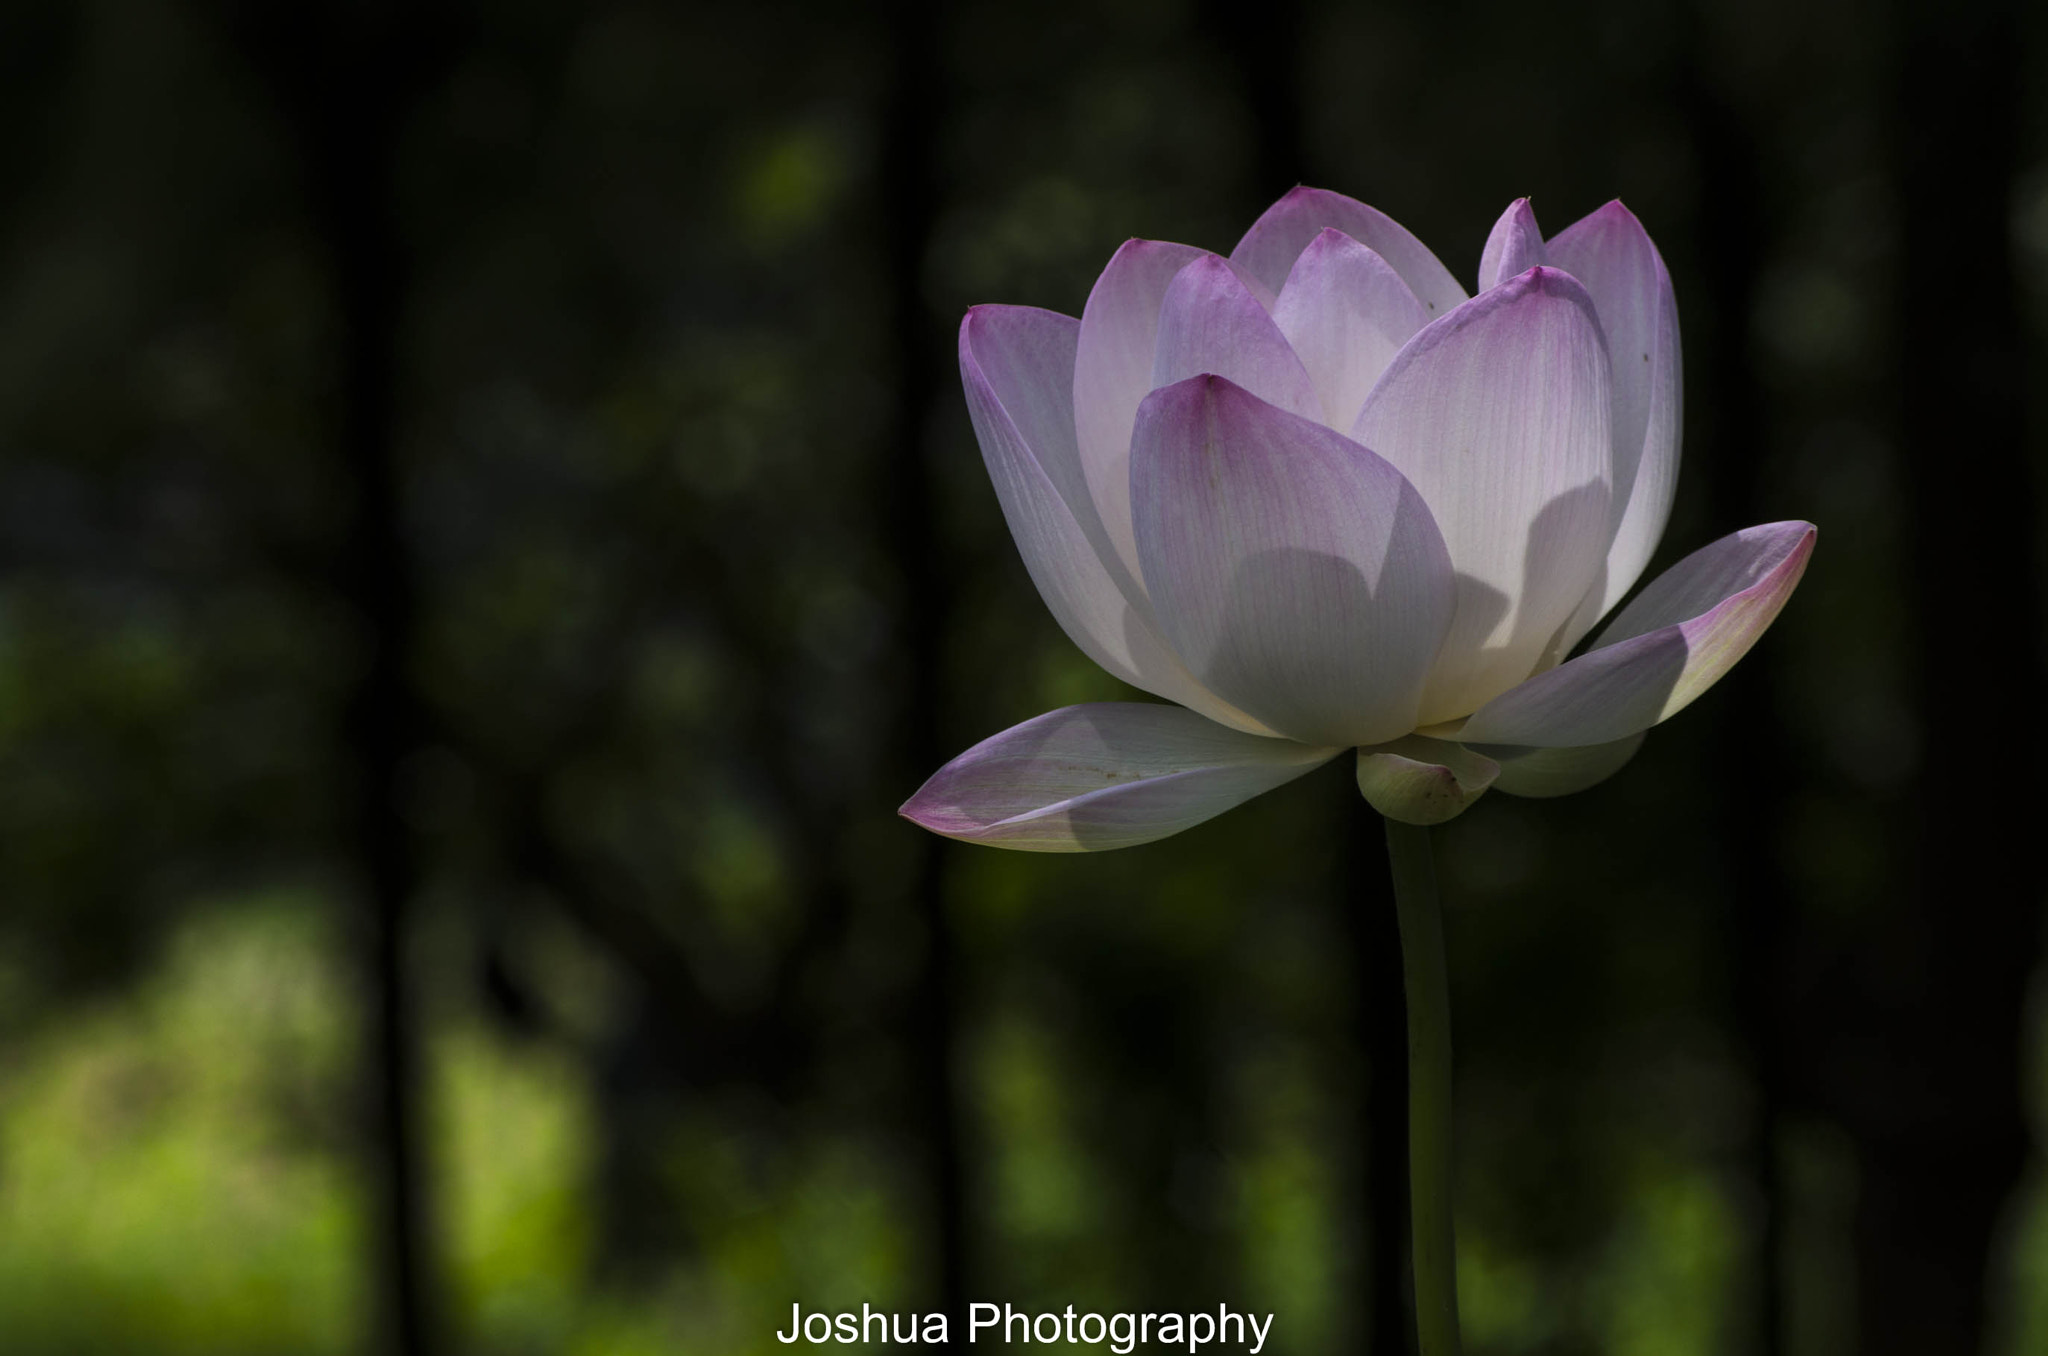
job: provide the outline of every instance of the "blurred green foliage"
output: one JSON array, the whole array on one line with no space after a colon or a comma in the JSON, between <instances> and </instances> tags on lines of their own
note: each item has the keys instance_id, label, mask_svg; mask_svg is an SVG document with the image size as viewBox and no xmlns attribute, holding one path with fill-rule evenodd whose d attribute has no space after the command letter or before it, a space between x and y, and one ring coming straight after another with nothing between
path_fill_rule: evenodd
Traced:
<instances>
[{"instance_id":1,"label":"blurred green foliage","mask_svg":"<svg viewBox=\"0 0 2048 1356\"><path fill-rule=\"evenodd\" d=\"M307 898L211 900L182 923L147 982L82 1007L10 1052L1 1104L0 1301L12 1351L325 1353L353 1347L363 1299L361 1217L347 1161L351 1128L338 1116L351 1058L350 984L329 924ZM664 1173L702 1244L630 1286L592 1284L593 1220L586 1201L604 1111L585 1064L563 1043L507 1036L467 1002L437 1002L431 1056L432 1150L442 1246L463 1350L490 1353L769 1352L789 1296L821 1309L904 1301L911 1238L885 1155L854 1137L821 1131L765 1149L737 1107L678 1117L663 1145ZM1581 1324L1616 1356L1679 1356L1728 1350L1723 1327L1738 1284L1743 1185L1636 1139L1612 1148L1620 1208L1604 1227L1584 1278L1569 1282L1476 1213L1462 1240L1461 1282L1474 1349L1528 1351ZM1102 1249L1118 1194L1083 1131L1090 1118L1056 1038L1024 1006L987 1020L975 1049L974 1109L988 1126L990 1222L1018 1259L1008 1291L1017 1305L1115 1310L1133 1303L1120 1248ZM1328 1349L1339 1222L1330 1216L1327 1081L1280 1050L1243 1052L1239 1131L1211 1162L1220 1228L1237 1239L1235 1305L1278 1315L1272 1350L1295 1354ZM2048 1326L2039 1278L2048 1266L2048 1210L2035 1191L2014 1220L2017 1306L2003 1352L2034 1352ZM595 998L568 942L549 989L587 1010ZM1803 1350L1841 1350L1823 1332Z\"/></svg>"}]
</instances>

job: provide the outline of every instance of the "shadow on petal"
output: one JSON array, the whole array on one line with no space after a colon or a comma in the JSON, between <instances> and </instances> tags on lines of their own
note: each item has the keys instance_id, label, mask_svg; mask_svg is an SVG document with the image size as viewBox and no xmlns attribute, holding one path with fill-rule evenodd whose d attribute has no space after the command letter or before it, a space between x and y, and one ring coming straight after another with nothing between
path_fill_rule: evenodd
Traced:
<instances>
[{"instance_id":1,"label":"shadow on petal","mask_svg":"<svg viewBox=\"0 0 2048 1356\"><path fill-rule=\"evenodd\" d=\"M1634 757L1647 736L1643 731L1609 743L1568 748L1537 748L1525 746L1473 745L1472 750L1494 760L1501 769L1493 785L1505 794L1529 798L1554 798L1587 789L1615 774Z\"/></svg>"},{"instance_id":2,"label":"shadow on petal","mask_svg":"<svg viewBox=\"0 0 2048 1356\"><path fill-rule=\"evenodd\" d=\"M1386 549L1372 577L1352 559L1296 547L1262 551L1243 559L1232 573L1209 646L1193 667L1204 683L1288 738L1315 745L1362 745L1388 740L1415 728L1425 678L1440 646L1441 632L1422 611L1429 603L1386 583L1413 568L1406 562L1434 549L1435 527L1418 495L1404 487Z\"/></svg>"},{"instance_id":3,"label":"shadow on petal","mask_svg":"<svg viewBox=\"0 0 2048 1356\"><path fill-rule=\"evenodd\" d=\"M1544 505L1530 526L1524 552L1522 601L1509 642L1520 650L1539 644L1545 650L1594 587L1603 586L1611 489L1605 481L1594 481L1567 490ZM1540 615L1531 602L1540 601Z\"/></svg>"},{"instance_id":4,"label":"shadow on petal","mask_svg":"<svg viewBox=\"0 0 2048 1356\"><path fill-rule=\"evenodd\" d=\"M1519 591L1512 597L1465 572L1457 575L1458 609L1424 703L1424 724L1435 724L1467 715L1486 701L1555 663L1549 648L1571 620L1599 574L1604 557L1608 486L1593 480L1552 497L1529 523L1525 534Z\"/></svg>"},{"instance_id":5,"label":"shadow on petal","mask_svg":"<svg viewBox=\"0 0 2048 1356\"><path fill-rule=\"evenodd\" d=\"M1488 703L1460 732L1480 743L1510 742L1556 748L1608 743L1658 724L1668 713L1674 694L1687 671L1692 646L1680 629L1673 627L1607 649L1596 650L1531 679Z\"/></svg>"},{"instance_id":6,"label":"shadow on petal","mask_svg":"<svg viewBox=\"0 0 2048 1356\"><path fill-rule=\"evenodd\" d=\"M1793 520L1745 529L1708 546L1672 566L1612 621L1593 650L1530 679L1482 706L1458 731L1458 738L1477 743L1564 747L1609 743L1663 721L1701 695L1745 655L1776 617L1801 579L1816 536L1811 524Z\"/></svg>"},{"instance_id":7,"label":"shadow on petal","mask_svg":"<svg viewBox=\"0 0 2048 1356\"><path fill-rule=\"evenodd\" d=\"M1196 667L1204 683L1252 708L1262 721L1290 738L1317 744L1354 744L1377 741L1354 733L1372 728L1374 721L1358 722L1346 709L1341 674L1287 641L1297 628L1282 626L1275 609L1297 610L1301 617L1354 617L1371 615L1374 591L1357 565L1338 556L1301 549L1264 551L1243 561L1233 573L1211 646ZM1390 727L1403 725L1399 709L1380 719ZM1359 687L1374 688L1373 674L1357 674Z\"/></svg>"}]
</instances>

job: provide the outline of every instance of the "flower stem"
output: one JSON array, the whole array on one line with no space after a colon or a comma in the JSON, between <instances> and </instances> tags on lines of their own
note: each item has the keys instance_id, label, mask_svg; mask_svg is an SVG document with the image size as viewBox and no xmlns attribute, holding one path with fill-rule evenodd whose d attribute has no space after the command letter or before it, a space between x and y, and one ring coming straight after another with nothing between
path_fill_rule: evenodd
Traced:
<instances>
[{"instance_id":1,"label":"flower stem","mask_svg":"<svg viewBox=\"0 0 2048 1356\"><path fill-rule=\"evenodd\" d=\"M1421 1356L1459 1356L1461 1349L1457 1306L1452 1198L1452 1073L1448 981L1441 916L1428 828L1386 820L1386 837L1402 944L1409 1051L1410 1204L1416 1329Z\"/></svg>"}]
</instances>

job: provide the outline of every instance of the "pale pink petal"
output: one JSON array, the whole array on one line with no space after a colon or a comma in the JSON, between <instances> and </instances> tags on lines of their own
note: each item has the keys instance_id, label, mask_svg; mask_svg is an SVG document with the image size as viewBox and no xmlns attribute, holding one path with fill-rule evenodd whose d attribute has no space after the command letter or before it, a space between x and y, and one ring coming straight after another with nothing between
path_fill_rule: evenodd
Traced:
<instances>
[{"instance_id":1,"label":"pale pink petal","mask_svg":"<svg viewBox=\"0 0 2048 1356\"><path fill-rule=\"evenodd\" d=\"M1427 322L1427 313L1406 283L1378 254L1333 228L1321 231L1297 259L1273 311L1273 318L1309 374L1320 400L1322 421L1341 432L1350 430L1370 390L1397 351Z\"/></svg>"},{"instance_id":2,"label":"pale pink petal","mask_svg":"<svg viewBox=\"0 0 2048 1356\"><path fill-rule=\"evenodd\" d=\"M1454 743L1413 734L1375 747L1357 749L1356 780L1362 795L1380 814L1402 823L1427 826L1445 822L1462 813L1495 783L1501 769L1492 759Z\"/></svg>"},{"instance_id":3,"label":"pale pink petal","mask_svg":"<svg viewBox=\"0 0 2048 1356\"><path fill-rule=\"evenodd\" d=\"M1616 200L1559 233L1548 245L1550 261L1579 279L1593 299L1609 344L1614 380L1615 495L1610 507L1616 525L1603 577L1559 642L1559 654L1567 652L1637 581L1658 544L1667 521L1678 476L1682 401L1679 325L1670 277L1655 247L1635 216Z\"/></svg>"},{"instance_id":4,"label":"pale pink petal","mask_svg":"<svg viewBox=\"0 0 2048 1356\"><path fill-rule=\"evenodd\" d=\"M1553 268L1535 268L1494 288L1422 330L1395 358L1365 402L1352 436L1394 465L1420 492L1442 532L1458 577L1458 610L1424 699L1422 721L1429 723L1460 717L1528 675L1591 586L1608 545L1611 394L1606 350L1591 301L1576 281Z\"/></svg>"},{"instance_id":5,"label":"pale pink petal","mask_svg":"<svg viewBox=\"0 0 2048 1356\"><path fill-rule=\"evenodd\" d=\"M959 334L959 358L969 411L989 475L1027 571L1059 625L1090 658L1116 677L1239 728L1264 731L1258 723L1206 691L1158 636L1146 610L1131 601L1135 588L1111 551L1086 490L1075 443L1071 385L1078 324L1072 318L1030 308L981 305L967 313Z\"/></svg>"},{"instance_id":6,"label":"pale pink petal","mask_svg":"<svg viewBox=\"0 0 2048 1356\"><path fill-rule=\"evenodd\" d=\"M1493 760L1500 769L1493 787L1509 795L1531 798L1553 798L1583 791L1613 775L1635 755L1646 737L1642 731L1613 742L1579 747L1539 748L1524 746L1479 745L1472 750Z\"/></svg>"},{"instance_id":7,"label":"pale pink petal","mask_svg":"<svg viewBox=\"0 0 2048 1356\"><path fill-rule=\"evenodd\" d=\"M1138 546L1160 630L1206 687L1283 735L1311 744L1367 744L1394 738L1414 728L1422 687L1447 626L1453 597L1449 558L1423 500L1386 461L1322 424L1279 410L1220 377L1203 375L1156 392L1141 406L1133 448L1132 487Z\"/></svg>"},{"instance_id":8,"label":"pale pink petal","mask_svg":"<svg viewBox=\"0 0 2048 1356\"><path fill-rule=\"evenodd\" d=\"M1145 843L1179 832L1313 769L1340 752L1231 731L1179 707L1131 703L1100 703L1057 709L981 742L942 768L902 807L901 814L930 830L956 839L1022 850L1053 852L1096 851Z\"/></svg>"},{"instance_id":9,"label":"pale pink petal","mask_svg":"<svg viewBox=\"0 0 2048 1356\"><path fill-rule=\"evenodd\" d=\"M1198 375L1211 374L1224 377L1267 402L1307 418L1321 418L1321 407L1309 375L1273 318L1228 262L1216 255L1203 255L1190 262L1176 276L1163 298L1151 383L1155 390Z\"/></svg>"},{"instance_id":10,"label":"pale pink petal","mask_svg":"<svg viewBox=\"0 0 2048 1356\"><path fill-rule=\"evenodd\" d=\"M1456 733L1462 743L1568 747L1608 743L1649 728L1681 710L1713 684L1747 652L1781 610L1801 577L1814 546L1815 528L1801 521L1753 527L1719 540L1676 564L1622 611L1590 652L1530 679L1480 707Z\"/></svg>"},{"instance_id":11,"label":"pale pink petal","mask_svg":"<svg viewBox=\"0 0 2048 1356\"><path fill-rule=\"evenodd\" d=\"M1161 306L1169 287L1182 268L1205 252L1185 245L1132 239L1118 250L1096 282L1081 318L1076 360L1071 376L1079 453L1089 490L1107 537L1125 568L1135 577L1138 569L1129 511L1129 445L1138 404L1151 391Z\"/></svg>"},{"instance_id":12,"label":"pale pink petal","mask_svg":"<svg viewBox=\"0 0 2048 1356\"><path fill-rule=\"evenodd\" d=\"M1553 261L1546 258L1544 241L1527 197L1515 201L1495 223L1483 250L1478 279L1479 290L1483 292L1530 269Z\"/></svg>"},{"instance_id":13,"label":"pale pink petal","mask_svg":"<svg viewBox=\"0 0 2048 1356\"><path fill-rule=\"evenodd\" d=\"M1265 212L1233 250L1231 258L1277 294L1283 287L1299 255L1324 228L1335 228L1376 252L1403 278L1432 319L1448 313L1466 300L1466 293L1451 273L1424 244L1386 215L1354 199L1325 190L1298 186Z\"/></svg>"}]
</instances>

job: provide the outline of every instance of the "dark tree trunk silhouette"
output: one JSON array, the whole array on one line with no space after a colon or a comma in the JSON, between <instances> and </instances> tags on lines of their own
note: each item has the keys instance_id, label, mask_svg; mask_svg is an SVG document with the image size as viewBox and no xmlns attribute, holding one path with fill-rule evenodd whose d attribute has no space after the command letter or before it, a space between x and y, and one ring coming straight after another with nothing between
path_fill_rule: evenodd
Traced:
<instances>
[{"instance_id":1,"label":"dark tree trunk silhouette","mask_svg":"<svg viewBox=\"0 0 2048 1356\"><path fill-rule=\"evenodd\" d=\"M1984 1339L1990 1248L2029 1151L2021 1097L2023 991L2039 951L2039 873L2017 860L2040 833L2033 798L2001 783L1961 724L1984 709L1986 674L2007 694L2043 691L2025 359L2010 231L2023 46L2017 6L2005 0L1907 4L1898 75L1898 187L1905 268L1897 271L1899 370L1915 693L1922 720L1919 763L1906 810L1916 829L1909 893L1861 973L1871 1030L1854 1048L1860 1073L1848 1119L1861 1154L1856 1240L1859 1347L1867 1355L1980 1351ZM2033 767L2041 742L2023 720L1997 737L2000 767Z\"/></svg>"},{"instance_id":2,"label":"dark tree trunk silhouette","mask_svg":"<svg viewBox=\"0 0 2048 1356\"><path fill-rule=\"evenodd\" d=\"M1777 651L1767 644L1749 657L1711 709L1721 731L1713 742L1717 842L1724 867L1726 960L1730 971L1731 1026L1756 1094L1745 1150L1758 1213L1750 1286L1755 1305L1745 1348L1761 1356L1779 1356L1785 1344L1785 1213L1779 1142L1791 1092L1793 1033L1786 1011L1787 931L1796 903L1786 881L1778 840L1800 772L1787 756L1771 778L1756 777L1757 750L1788 754L1792 746L1775 707ZM1704 45L1697 11L1690 12L1679 86L1702 179L1699 262L1704 297L1680 298L1681 312L1707 321L1689 325L1687 454L1705 469L1713 509L1714 536L1758 521L1761 475L1777 448L1771 411L1760 382L1753 340L1759 281L1769 232L1760 164L1763 152L1740 109L1731 105L1697 64Z\"/></svg>"},{"instance_id":3,"label":"dark tree trunk silhouette","mask_svg":"<svg viewBox=\"0 0 2048 1356\"><path fill-rule=\"evenodd\" d=\"M380 1168L376 1231L385 1253L383 1272L385 1349L408 1354L431 1351L425 1193L418 1092L422 1077L417 1016L405 964L408 913L422 877L415 840L399 809L400 782L408 756L419 747L424 716L405 670L417 619L417 593L401 523L399 476L394 449L395 346L401 291L398 241L388 214L389 141L337 157L330 200L329 231L345 333L343 443L354 480L356 516L343 550L344 589L363 627L370 654L343 721L355 764L348 816L367 895L368 1048L377 1071L372 1114Z\"/></svg>"},{"instance_id":4,"label":"dark tree trunk silhouette","mask_svg":"<svg viewBox=\"0 0 2048 1356\"><path fill-rule=\"evenodd\" d=\"M947 121L940 7L929 0L897 0L883 12L891 26L893 67L884 114L884 147L878 192L891 311L890 341L897 382L879 516L889 536L900 577L897 620L903 678L894 744L904 797L943 762L943 648L951 607L951 590L935 516L938 510L928 444L942 374L953 370L942 329L924 298L922 285L940 199L937 141ZM911 1073L910 1128L924 1160L938 1306L948 1315L955 1348L963 1345L970 1260L970 1219L954 1062L957 1024L956 947L944 891L945 843L905 824L902 832L916 836L911 906L920 924L925 944L901 1025Z\"/></svg>"},{"instance_id":5,"label":"dark tree trunk silhouette","mask_svg":"<svg viewBox=\"0 0 2048 1356\"><path fill-rule=\"evenodd\" d=\"M370 1350L400 1356L422 1356L438 1347L428 1202L421 1148L420 1086L423 1080L417 1010L406 974L407 919L422 878L417 841L401 810L402 778L427 729L426 709L408 671L418 626L418 583L404 524L402 474L398 452L399 346L409 264L396 202L397 147L409 112L446 62L448 33L433 7L375 3L352 6L230 7L229 22L258 70L266 75L296 137L312 229L326 256L336 340L336 452L350 503L334 560L334 582L356 625L362 664L341 716L346 782L341 791L344 846L356 866L363 907L361 965L365 997L363 1056L372 1178L370 1244L377 1302Z\"/></svg>"}]
</instances>

